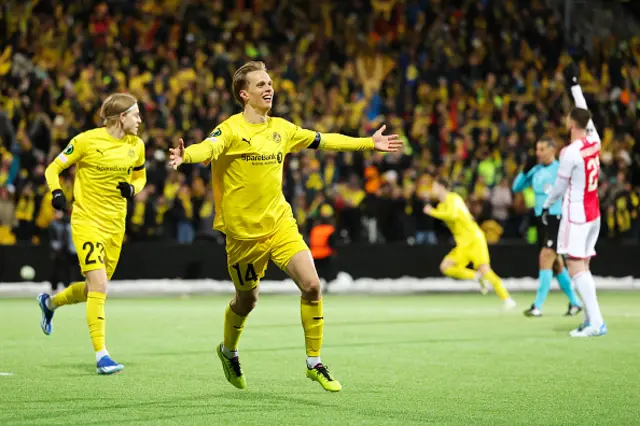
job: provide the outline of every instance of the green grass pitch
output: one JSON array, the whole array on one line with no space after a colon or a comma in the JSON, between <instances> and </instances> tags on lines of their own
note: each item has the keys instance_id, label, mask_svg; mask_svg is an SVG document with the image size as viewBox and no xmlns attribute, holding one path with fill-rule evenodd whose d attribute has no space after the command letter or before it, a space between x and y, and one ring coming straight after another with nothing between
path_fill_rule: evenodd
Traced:
<instances>
[{"instance_id":1,"label":"green grass pitch","mask_svg":"<svg viewBox=\"0 0 640 426\"><path fill-rule=\"evenodd\" d=\"M264 296L248 322L241 340L241 357L249 388L242 392L226 382L214 348L222 339L222 315L229 296L206 296L186 298L130 299L112 298L107 303L108 347L113 357L127 367L122 374L106 377L97 376L85 319L84 304L63 308L56 313L53 336L45 337L39 327L39 311L34 299L0 299L0 372L14 375L0 375L0 424L106 424L361 425L527 425L628 425L640 423L640 292L601 292L600 299L610 332L606 337L574 341L566 335L580 320L561 316L567 308L562 294L551 293L543 318L526 319L521 312L533 298L532 294L515 294L520 306L513 312L503 313L496 295L458 294L395 296L328 295L325 299L325 334L323 359L343 385L342 393L330 394L304 376L304 344L297 296Z\"/></svg>"}]
</instances>

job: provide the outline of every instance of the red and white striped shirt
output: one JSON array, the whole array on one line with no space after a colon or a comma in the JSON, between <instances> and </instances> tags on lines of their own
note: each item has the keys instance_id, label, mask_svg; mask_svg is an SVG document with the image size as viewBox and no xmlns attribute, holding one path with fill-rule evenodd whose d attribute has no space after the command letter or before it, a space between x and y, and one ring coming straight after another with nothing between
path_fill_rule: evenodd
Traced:
<instances>
[{"instance_id":1,"label":"red and white striped shirt","mask_svg":"<svg viewBox=\"0 0 640 426\"><path fill-rule=\"evenodd\" d=\"M585 223L593 221L600 217L600 208L598 194L598 183L600 168L600 142L586 137L572 143L561 152L558 174L558 179L568 179L568 191L564 194L563 205L563 216L567 218L570 223Z\"/></svg>"}]
</instances>

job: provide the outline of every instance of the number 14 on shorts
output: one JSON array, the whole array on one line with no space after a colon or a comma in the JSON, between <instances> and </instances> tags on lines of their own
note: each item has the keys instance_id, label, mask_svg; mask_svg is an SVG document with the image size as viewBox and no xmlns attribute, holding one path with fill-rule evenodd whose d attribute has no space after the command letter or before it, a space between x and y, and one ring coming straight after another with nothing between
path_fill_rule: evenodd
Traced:
<instances>
[{"instance_id":1,"label":"number 14 on shorts","mask_svg":"<svg viewBox=\"0 0 640 426\"><path fill-rule=\"evenodd\" d=\"M245 268L241 268L240 264L237 263L231 266L235 271L239 285L243 285L247 282L256 282L258 279L255 269L252 263L248 263ZM242 269L245 269L243 274Z\"/></svg>"}]
</instances>

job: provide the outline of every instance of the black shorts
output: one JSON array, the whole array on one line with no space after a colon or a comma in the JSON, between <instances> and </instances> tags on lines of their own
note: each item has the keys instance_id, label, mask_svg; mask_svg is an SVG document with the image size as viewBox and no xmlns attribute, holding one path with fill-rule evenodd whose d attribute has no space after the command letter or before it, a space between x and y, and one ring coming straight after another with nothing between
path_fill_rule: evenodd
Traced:
<instances>
[{"instance_id":1,"label":"black shorts","mask_svg":"<svg viewBox=\"0 0 640 426\"><path fill-rule=\"evenodd\" d=\"M560 223L561 218L558 216L548 215L548 225L546 226L543 224L540 216L536 216L536 225L538 240L538 249L547 248L551 248L555 251L557 251L557 242Z\"/></svg>"}]
</instances>

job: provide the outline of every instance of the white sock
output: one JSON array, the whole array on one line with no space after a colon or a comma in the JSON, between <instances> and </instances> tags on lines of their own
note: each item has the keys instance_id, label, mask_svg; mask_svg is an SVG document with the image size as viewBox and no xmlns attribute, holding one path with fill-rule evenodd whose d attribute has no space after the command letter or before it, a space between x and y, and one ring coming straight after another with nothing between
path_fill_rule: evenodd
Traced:
<instances>
[{"instance_id":1,"label":"white sock","mask_svg":"<svg viewBox=\"0 0 640 426\"><path fill-rule=\"evenodd\" d=\"M583 303L584 322L586 323L590 323L589 315L587 310L584 306L584 302ZM578 292L579 294L579 289Z\"/></svg>"},{"instance_id":2,"label":"white sock","mask_svg":"<svg viewBox=\"0 0 640 426\"><path fill-rule=\"evenodd\" d=\"M234 351L227 348L223 345L222 348L222 352L225 357L229 359L231 359L238 356L238 351L236 350Z\"/></svg>"},{"instance_id":3,"label":"white sock","mask_svg":"<svg viewBox=\"0 0 640 426\"><path fill-rule=\"evenodd\" d=\"M55 310L56 307L54 305L52 299L52 297L48 297L45 302L46 307L50 310L52 311Z\"/></svg>"},{"instance_id":4,"label":"white sock","mask_svg":"<svg viewBox=\"0 0 640 426\"><path fill-rule=\"evenodd\" d=\"M307 366L309 369L313 369L316 365L321 364L321 358L319 357L307 357Z\"/></svg>"},{"instance_id":5,"label":"white sock","mask_svg":"<svg viewBox=\"0 0 640 426\"><path fill-rule=\"evenodd\" d=\"M589 270L577 274L572 278L579 293L584 305L585 315L585 319L589 321L590 325L598 328L602 326L604 322L601 314L599 305L596 294L596 287L595 282Z\"/></svg>"},{"instance_id":6,"label":"white sock","mask_svg":"<svg viewBox=\"0 0 640 426\"><path fill-rule=\"evenodd\" d=\"M106 348L104 349L96 352L96 362L99 362L102 357L106 356L110 355L109 354Z\"/></svg>"}]
</instances>

